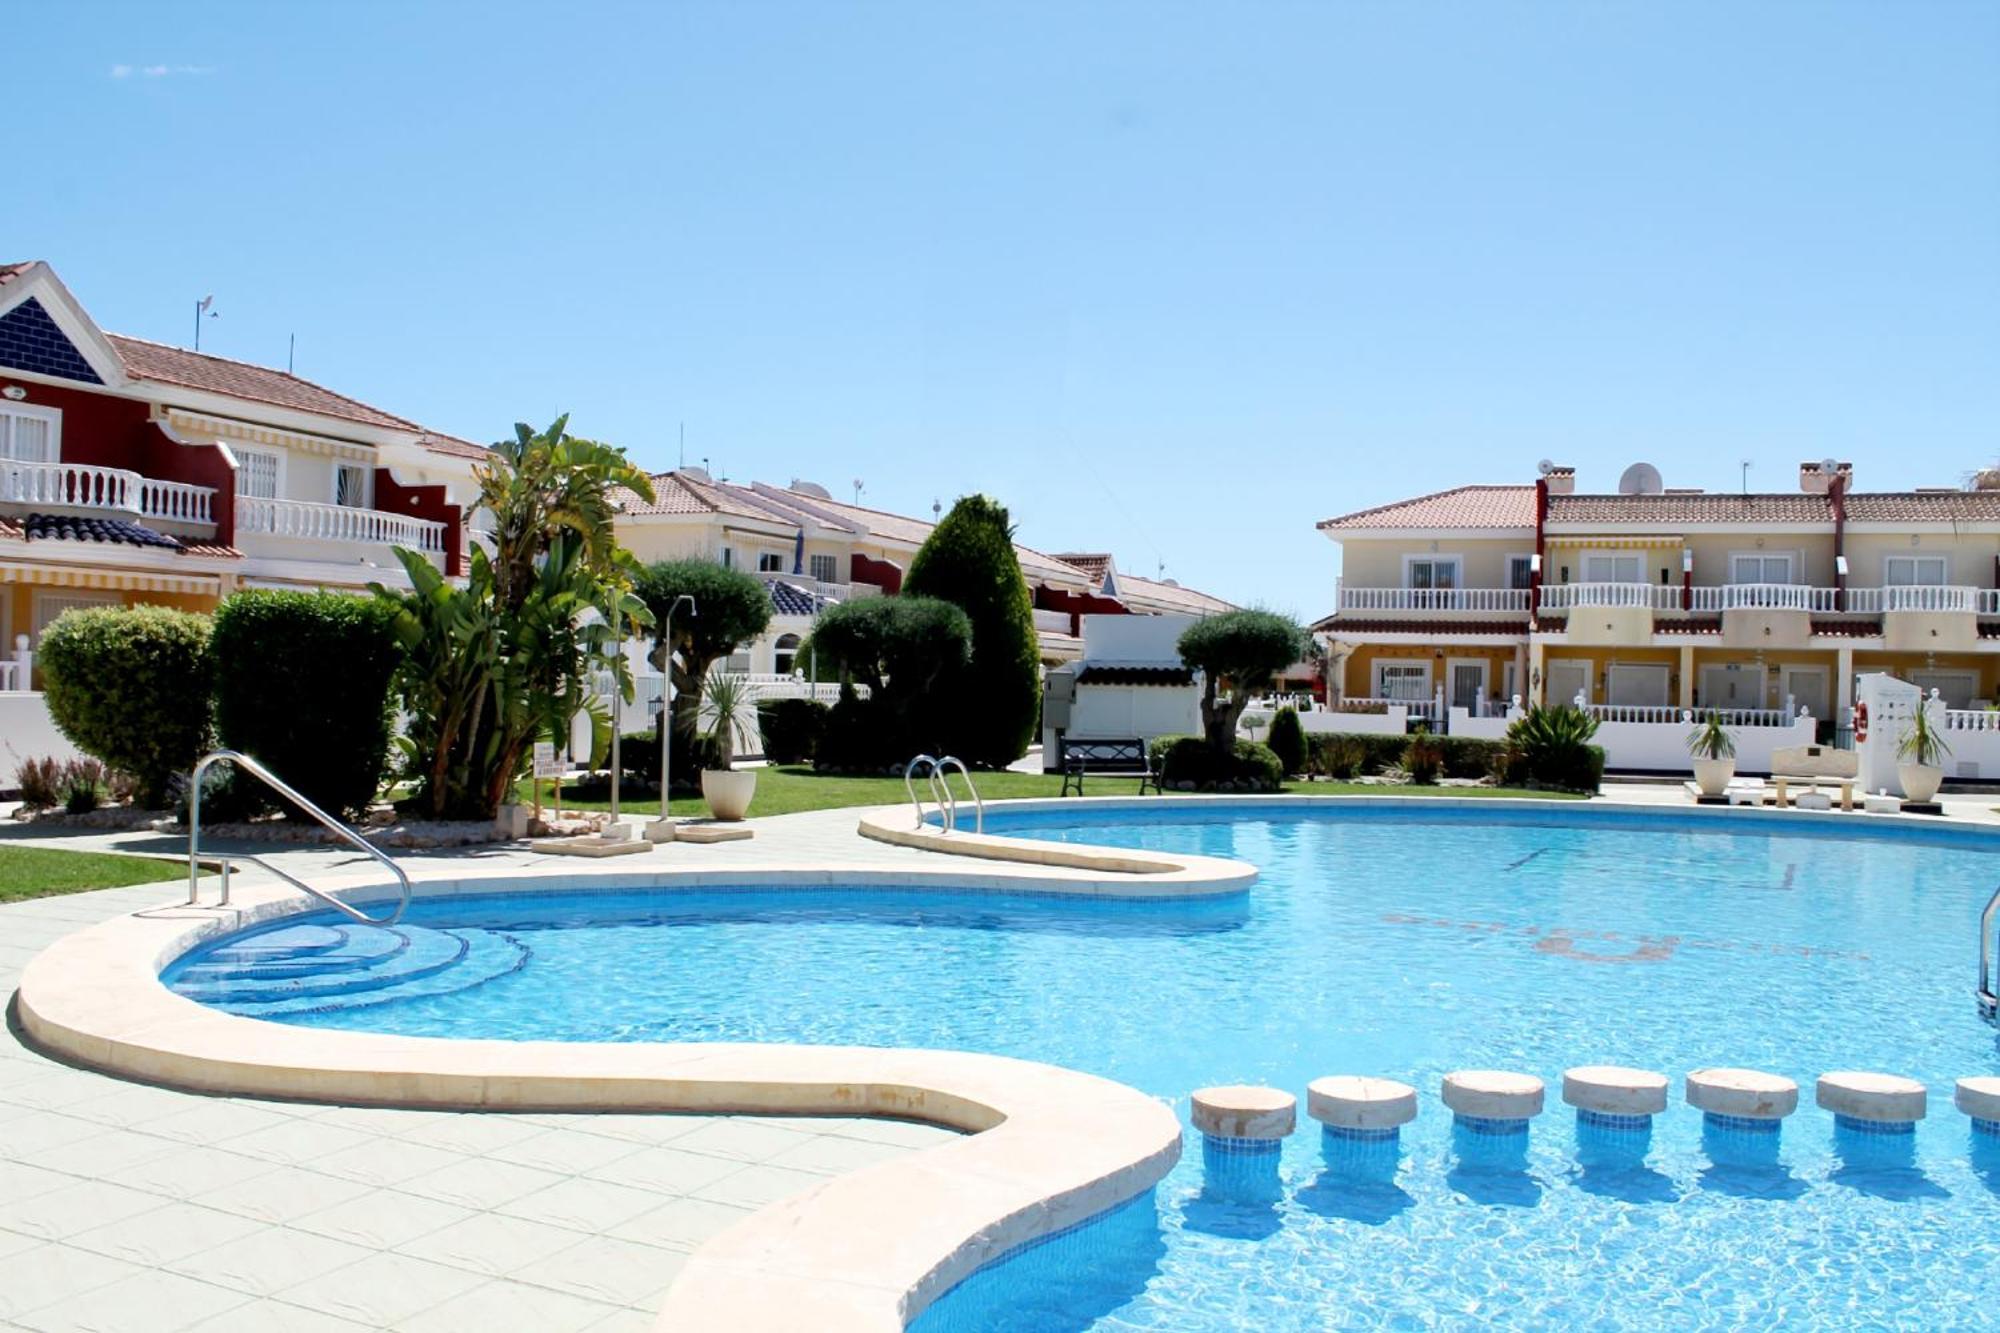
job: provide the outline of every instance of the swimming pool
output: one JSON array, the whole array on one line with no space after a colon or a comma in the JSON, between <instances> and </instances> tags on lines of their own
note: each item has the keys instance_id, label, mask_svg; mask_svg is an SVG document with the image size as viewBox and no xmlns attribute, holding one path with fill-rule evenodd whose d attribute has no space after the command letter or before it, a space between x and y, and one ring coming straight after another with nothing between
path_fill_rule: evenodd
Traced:
<instances>
[{"instance_id":1,"label":"swimming pool","mask_svg":"<svg viewBox=\"0 0 2000 1333\"><path fill-rule=\"evenodd\" d=\"M1948 1103L1952 1078L1996 1071L1994 1039L1972 1008L1974 925L1995 878L1993 858L1964 838L1798 836L1806 829L1602 811L1201 809L1158 801L1142 808L989 816L991 831L1247 859L1264 872L1250 894L1210 901L1122 903L895 890L741 890L661 896L560 895L420 901L400 936L352 929L319 917L201 951L169 969L168 984L223 1008L313 1026L425 1035L610 1040L759 1040L958 1047L1072 1065L1177 1101L1206 1083L1265 1082L1297 1092L1318 1074L1361 1071L1410 1081L1425 1097L1394 1183L1348 1188L1325 1176L1315 1125L1286 1142L1279 1202L1249 1209L1206 1198L1197 1150L1145 1200L985 1271L931 1308L925 1328L1301 1328L1392 1323L1735 1324L1754 1321L1935 1326L1975 1318L2000 1256L1985 1236L2000 1219L2000 1174ZM1703 1143L1699 1117L1677 1103L1657 1125L1645 1163L1579 1165L1575 1126L1560 1106L1537 1121L1526 1172L1481 1172L1459 1161L1436 1084L1453 1067L1510 1067L1544 1076L1584 1063L1628 1063L1671 1073L1718 1063L1776 1069L1809 1084L1828 1068L1882 1068L1925 1080L1934 1094L1911 1167L1877 1165L1836 1149L1830 1118L1808 1106L1787 1122L1777 1166L1718 1166Z\"/></svg>"}]
</instances>

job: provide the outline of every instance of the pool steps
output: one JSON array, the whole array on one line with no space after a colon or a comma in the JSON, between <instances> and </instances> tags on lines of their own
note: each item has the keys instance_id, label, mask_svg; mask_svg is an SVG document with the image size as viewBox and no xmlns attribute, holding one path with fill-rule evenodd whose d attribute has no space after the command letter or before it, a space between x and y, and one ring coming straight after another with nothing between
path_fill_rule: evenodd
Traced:
<instances>
[{"instance_id":1,"label":"pool steps","mask_svg":"<svg viewBox=\"0 0 2000 1333\"><path fill-rule=\"evenodd\" d=\"M1202 1135L1207 1192L1239 1203L1274 1199L1281 1146L1297 1122L1294 1096L1269 1087L1236 1085L1201 1089L1192 1094L1191 1122ZM1417 1089L1395 1080L1360 1075L1332 1075L1313 1080L1307 1087L1307 1113L1322 1126L1322 1149L1336 1171L1344 1162L1360 1176L1393 1176L1400 1129L1418 1116ZM1454 1114L1454 1138L1466 1165L1522 1168L1531 1121L1544 1110L1545 1085L1537 1076L1493 1069L1449 1072L1441 1082L1440 1099ZM1668 1109L1669 1079L1659 1072L1617 1066L1579 1066L1563 1072L1562 1101L1573 1108L1586 1149L1616 1144L1641 1152L1655 1117ZM1685 1080L1684 1099L1702 1113L1711 1148L1726 1148L1736 1135L1770 1142L1752 1156L1773 1152L1780 1125L1798 1108L1799 1086L1793 1079L1767 1072L1725 1067L1690 1071ZM1878 1072L1834 1071L1818 1077L1815 1104L1834 1114L1837 1140L1851 1160L1867 1141L1908 1139L1927 1110L1928 1088L1913 1079ZM2000 1139L2000 1077L1978 1076L1957 1080L1953 1101L1978 1134Z\"/></svg>"},{"instance_id":2,"label":"pool steps","mask_svg":"<svg viewBox=\"0 0 2000 1333\"><path fill-rule=\"evenodd\" d=\"M529 956L526 948L507 934L486 930L440 930L403 923L394 927L313 924L278 928L217 948L180 971L172 982L177 993L239 1016L260 1017L354 1009L390 1001L453 993L472 988L519 969Z\"/></svg>"}]
</instances>

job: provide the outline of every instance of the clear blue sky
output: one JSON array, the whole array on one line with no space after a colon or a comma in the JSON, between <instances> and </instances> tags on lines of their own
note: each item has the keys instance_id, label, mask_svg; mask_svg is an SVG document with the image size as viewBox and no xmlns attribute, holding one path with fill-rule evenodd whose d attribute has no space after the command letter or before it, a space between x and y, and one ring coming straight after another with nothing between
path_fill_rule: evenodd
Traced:
<instances>
[{"instance_id":1,"label":"clear blue sky","mask_svg":"<svg viewBox=\"0 0 2000 1333\"><path fill-rule=\"evenodd\" d=\"M738 480L808 478L905 512L981 489L1006 501L1030 545L1113 550L1122 565L1312 616L1329 609L1338 551L1312 528L1319 517L1460 482L1528 480L1542 455L1577 464L1585 488L1609 488L1629 461L1656 461L1672 484L1734 488L1745 457L1755 486L1790 489L1799 458L1851 457L1865 487L1949 484L1996 452L2000 421L2000 5L1984 3L1085 5L835 4L783 5L37 4L12 12L5 258L48 258L108 329L180 343L199 295L217 296L205 349L279 365L295 331L300 373L441 429L483 441L569 409L575 428L668 467L684 420L690 457Z\"/></svg>"}]
</instances>

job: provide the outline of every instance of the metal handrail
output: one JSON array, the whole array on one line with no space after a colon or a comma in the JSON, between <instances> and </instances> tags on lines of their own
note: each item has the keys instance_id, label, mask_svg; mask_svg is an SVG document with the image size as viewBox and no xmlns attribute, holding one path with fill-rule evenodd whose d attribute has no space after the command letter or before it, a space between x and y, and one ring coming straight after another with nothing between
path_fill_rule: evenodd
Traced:
<instances>
[{"instance_id":1,"label":"metal handrail","mask_svg":"<svg viewBox=\"0 0 2000 1333\"><path fill-rule=\"evenodd\" d=\"M983 833L983 803L967 765L955 756L934 757L927 754L918 754L906 766L904 774L906 789L915 811L917 829L925 827L924 806L915 791L913 776L922 765L934 802L939 807L942 830L947 833L955 831L957 800L948 780L948 766L956 766L963 775L975 807L975 833Z\"/></svg>"},{"instance_id":2,"label":"metal handrail","mask_svg":"<svg viewBox=\"0 0 2000 1333\"><path fill-rule=\"evenodd\" d=\"M1979 978L1976 993L1982 1016L1991 1020L2000 1014L2000 981L1996 981L1991 970L1991 952L1994 939L1994 925L1996 913L2000 913L2000 888L1996 890L1981 914L1979 952Z\"/></svg>"},{"instance_id":3,"label":"metal handrail","mask_svg":"<svg viewBox=\"0 0 2000 1333\"><path fill-rule=\"evenodd\" d=\"M229 906L231 862L240 860L257 866L360 923L379 926L394 926L408 909L413 889L407 873L390 857L358 835L353 829L330 815L252 758L234 750L218 750L207 755L196 764L191 777L188 856L189 872L189 906L198 905L199 848L202 780L209 767L224 761L250 773L334 833L387 867L400 883L400 899L394 911L386 918L374 918L255 855L232 853L216 856L220 866L219 906Z\"/></svg>"}]
</instances>

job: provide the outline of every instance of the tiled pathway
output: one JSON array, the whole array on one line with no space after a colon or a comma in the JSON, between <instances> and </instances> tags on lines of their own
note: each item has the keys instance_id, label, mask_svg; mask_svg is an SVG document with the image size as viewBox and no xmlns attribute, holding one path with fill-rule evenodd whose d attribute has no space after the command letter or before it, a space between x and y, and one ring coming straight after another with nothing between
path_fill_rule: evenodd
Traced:
<instances>
[{"instance_id":1,"label":"tiled pathway","mask_svg":"<svg viewBox=\"0 0 2000 1333\"><path fill-rule=\"evenodd\" d=\"M491 1332L647 1329L685 1253L751 1209L832 1175L938 1141L947 1131L883 1121L689 1116L468 1114L338 1107L196 1096L121 1081L43 1059L11 1032L0 1036L0 1328L273 1333L370 1328ZM169 883L0 906L0 991L10 998L22 966L47 943L78 927L174 896Z\"/></svg>"}]
</instances>

